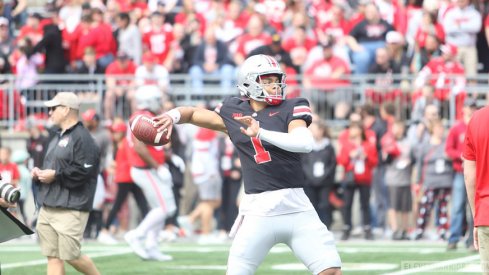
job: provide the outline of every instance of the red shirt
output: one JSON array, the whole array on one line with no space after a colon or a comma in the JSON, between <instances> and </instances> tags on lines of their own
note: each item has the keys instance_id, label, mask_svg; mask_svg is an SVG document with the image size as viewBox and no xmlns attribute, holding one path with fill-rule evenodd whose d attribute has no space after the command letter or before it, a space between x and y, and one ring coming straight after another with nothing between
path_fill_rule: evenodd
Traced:
<instances>
[{"instance_id":1,"label":"red shirt","mask_svg":"<svg viewBox=\"0 0 489 275\"><path fill-rule=\"evenodd\" d=\"M16 185L18 180L20 179L20 174L17 165L14 163L10 162L6 164L0 163L0 174L2 177L2 182L6 182L11 184Z\"/></svg>"},{"instance_id":2,"label":"red shirt","mask_svg":"<svg viewBox=\"0 0 489 275\"><path fill-rule=\"evenodd\" d=\"M333 72L339 68L343 68L343 75L347 75L350 74L350 69L347 63L342 59L335 56L332 56L329 60L323 59L318 60L310 66L310 68L306 71L306 75L311 78L311 85L318 88L327 89L337 88L342 86L349 85L349 81L345 79L333 79L329 77Z\"/></svg>"},{"instance_id":3,"label":"red shirt","mask_svg":"<svg viewBox=\"0 0 489 275\"><path fill-rule=\"evenodd\" d=\"M337 158L338 164L344 167L346 172L350 171L354 171L355 182L359 184L366 185L371 185L373 172L374 167L378 164L378 158L377 151L374 145L368 141L364 141L361 146L363 150L366 157L364 161L365 167L364 172L360 174L355 172L354 165L350 158L350 153L354 150L356 150L360 147L349 141L341 146L340 152Z\"/></svg>"},{"instance_id":4,"label":"red shirt","mask_svg":"<svg viewBox=\"0 0 489 275\"><path fill-rule=\"evenodd\" d=\"M345 143L349 142L349 129L346 129L341 132L340 133L338 137L338 144L341 145L345 144ZM374 131L369 129L364 129L367 141L369 141L371 144L376 145L376 139L377 141L376 135Z\"/></svg>"},{"instance_id":5,"label":"red shirt","mask_svg":"<svg viewBox=\"0 0 489 275\"><path fill-rule=\"evenodd\" d=\"M115 158L116 168L116 172L114 178L114 182L117 183L132 183L133 181L130 175L130 167L128 149L128 143L126 138L125 138L120 142Z\"/></svg>"},{"instance_id":6,"label":"red shirt","mask_svg":"<svg viewBox=\"0 0 489 275\"><path fill-rule=\"evenodd\" d=\"M451 89L458 87L465 88L465 79L464 68L462 64L457 61L450 62L446 62L442 57L435 57L430 60L422 69L419 74L429 79L429 83L435 87L435 98L441 101L444 101L448 99L450 94Z\"/></svg>"},{"instance_id":7,"label":"red shirt","mask_svg":"<svg viewBox=\"0 0 489 275\"><path fill-rule=\"evenodd\" d=\"M415 35L415 40L418 44L420 48L424 48L426 39L429 34L430 33L426 31L419 27ZM444 43L445 39L445 32L442 25L440 24L435 24L434 29L435 34L441 43Z\"/></svg>"},{"instance_id":8,"label":"red shirt","mask_svg":"<svg viewBox=\"0 0 489 275\"><path fill-rule=\"evenodd\" d=\"M462 161L461 157L463 152L463 147L467 125L462 120L451 127L448 134L446 141L445 152L452 160L454 170L458 172L463 172Z\"/></svg>"},{"instance_id":9,"label":"red shirt","mask_svg":"<svg viewBox=\"0 0 489 275\"><path fill-rule=\"evenodd\" d=\"M132 132L128 131L127 139L128 147L128 155L129 163L131 167L140 167L149 168L148 164L143 160L135 150L133 141L135 138ZM165 163L165 157L164 153L163 146L157 146L145 145L148 149L150 154L157 163L161 165ZM143 114L152 117L155 115L145 109L137 111L131 116L130 121L139 114Z\"/></svg>"},{"instance_id":10,"label":"red shirt","mask_svg":"<svg viewBox=\"0 0 489 275\"><path fill-rule=\"evenodd\" d=\"M25 25L20 29L19 34L17 37L17 41L18 41L26 37L30 39L31 40L33 45L35 45L42 39L43 35L42 25L37 28L32 28L31 26Z\"/></svg>"},{"instance_id":11,"label":"red shirt","mask_svg":"<svg viewBox=\"0 0 489 275\"><path fill-rule=\"evenodd\" d=\"M173 40L173 34L171 28L166 24L162 29L158 30L152 30L148 32L143 35L143 44L150 50L153 55L157 58L158 64L163 64L170 50L171 43Z\"/></svg>"},{"instance_id":12,"label":"red shirt","mask_svg":"<svg viewBox=\"0 0 489 275\"><path fill-rule=\"evenodd\" d=\"M489 152L489 127L484 127L489 119L489 108L487 106L475 112L468 125L464 142L463 157L465 159L476 162L476 175L475 198L475 211L474 226L489 226L489 216L486 212L489 207L489 156L487 152Z\"/></svg>"},{"instance_id":13,"label":"red shirt","mask_svg":"<svg viewBox=\"0 0 489 275\"><path fill-rule=\"evenodd\" d=\"M115 61L109 64L104 75L109 76L115 75L113 76L127 75L134 76L136 70L136 66L131 60L125 61L127 62L127 66L126 67L122 67L120 62L116 59ZM126 85L130 84L131 80L129 79L118 79L117 82L118 85Z\"/></svg>"},{"instance_id":14,"label":"red shirt","mask_svg":"<svg viewBox=\"0 0 489 275\"><path fill-rule=\"evenodd\" d=\"M268 34L262 33L260 35L256 36L251 36L251 35L247 33L237 38L237 48L236 52L246 57L253 50L261 46L270 44L271 42L271 38Z\"/></svg>"}]
</instances>

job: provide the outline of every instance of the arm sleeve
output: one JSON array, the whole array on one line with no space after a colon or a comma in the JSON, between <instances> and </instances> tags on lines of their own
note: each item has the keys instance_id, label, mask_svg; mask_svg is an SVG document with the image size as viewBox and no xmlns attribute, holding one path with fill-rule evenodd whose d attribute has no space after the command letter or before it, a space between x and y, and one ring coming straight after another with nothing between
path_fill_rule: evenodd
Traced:
<instances>
[{"instance_id":1,"label":"arm sleeve","mask_svg":"<svg viewBox=\"0 0 489 275\"><path fill-rule=\"evenodd\" d=\"M295 129L288 133L284 133L275 131L271 131L261 128L257 136L260 140L265 141L280 148L290 152L299 153L309 153L312 149L313 144L314 142L312 134L308 128L304 127L300 127Z\"/></svg>"},{"instance_id":2,"label":"arm sleeve","mask_svg":"<svg viewBox=\"0 0 489 275\"><path fill-rule=\"evenodd\" d=\"M91 141L92 145L90 145L88 140L84 140L82 136L74 145L73 152L74 158L70 164L65 167L57 164L56 175L56 180L63 184L67 189L76 188L88 183L90 178L95 174L97 174L99 169L99 151L96 145Z\"/></svg>"}]
</instances>

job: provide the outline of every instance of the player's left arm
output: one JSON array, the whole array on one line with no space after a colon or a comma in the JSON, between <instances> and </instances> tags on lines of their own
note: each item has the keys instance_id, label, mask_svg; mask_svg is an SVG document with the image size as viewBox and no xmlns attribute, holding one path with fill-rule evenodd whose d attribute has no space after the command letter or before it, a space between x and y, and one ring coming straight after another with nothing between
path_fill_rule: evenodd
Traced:
<instances>
[{"instance_id":1,"label":"player's left arm","mask_svg":"<svg viewBox=\"0 0 489 275\"><path fill-rule=\"evenodd\" d=\"M289 124L287 133L267 130L259 127L258 122L250 116L234 118L244 124L248 128L241 127L241 132L251 137L256 137L287 151L298 153L308 153L312 151L314 140L311 132L307 127L306 121L299 119L292 120Z\"/></svg>"}]
</instances>

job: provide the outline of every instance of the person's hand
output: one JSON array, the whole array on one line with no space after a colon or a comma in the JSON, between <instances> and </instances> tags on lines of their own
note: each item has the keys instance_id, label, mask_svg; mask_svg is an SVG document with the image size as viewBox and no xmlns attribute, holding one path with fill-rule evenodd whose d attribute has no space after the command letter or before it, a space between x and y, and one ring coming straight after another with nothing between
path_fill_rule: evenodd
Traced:
<instances>
[{"instance_id":1,"label":"person's hand","mask_svg":"<svg viewBox=\"0 0 489 275\"><path fill-rule=\"evenodd\" d=\"M473 233L473 240L474 248L477 250L479 250L478 232L478 231L477 227L474 226Z\"/></svg>"},{"instance_id":2,"label":"person's hand","mask_svg":"<svg viewBox=\"0 0 489 275\"><path fill-rule=\"evenodd\" d=\"M167 134L166 138L169 139L170 139L172 133L173 125L173 121L171 117L168 114L164 113L162 114L157 116L153 118L153 120L155 123L155 128L156 126L158 132L161 132L167 129Z\"/></svg>"},{"instance_id":3,"label":"person's hand","mask_svg":"<svg viewBox=\"0 0 489 275\"><path fill-rule=\"evenodd\" d=\"M16 206L16 204L13 204L8 202L2 198L0 198L0 207L7 208L17 207Z\"/></svg>"},{"instance_id":4,"label":"person's hand","mask_svg":"<svg viewBox=\"0 0 489 275\"><path fill-rule=\"evenodd\" d=\"M248 128L240 127L241 134L242 133L250 137L255 137L257 136L260 129L259 124L255 119L250 116L245 116L243 117L235 117L235 119L246 126Z\"/></svg>"},{"instance_id":5,"label":"person's hand","mask_svg":"<svg viewBox=\"0 0 489 275\"><path fill-rule=\"evenodd\" d=\"M38 180L38 175L39 171L41 171L38 167L34 167L31 172L31 176L33 180Z\"/></svg>"},{"instance_id":6,"label":"person's hand","mask_svg":"<svg viewBox=\"0 0 489 275\"><path fill-rule=\"evenodd\" d=\"M49 169L45 169L47 170L40 170L38 173L38 179L43 183L48 184L53 182L55 178L55 170Z\"/></svg>"}]
</instances>

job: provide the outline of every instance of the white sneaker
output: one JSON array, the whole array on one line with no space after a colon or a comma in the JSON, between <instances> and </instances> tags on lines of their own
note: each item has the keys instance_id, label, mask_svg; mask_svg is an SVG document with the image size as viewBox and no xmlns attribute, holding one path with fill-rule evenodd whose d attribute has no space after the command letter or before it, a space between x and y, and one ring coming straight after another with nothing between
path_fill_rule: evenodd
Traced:
<instances>
[{"instance_id":1,"label":"white sneaker","mask_svg":"<svg viewBox=\"0 0 489 275\"><path fill-rule=\"evenodd\" d=\"M169 255L161 253L156 245L155 247L147 249L146 251L148 256L147 260L164 261L169 261L173 260L173 257Z\"/></svg>"},{"instance_id":2,"label":"white sneaker","mask_svg":"<svg viewBox=\"0 0 489 275\"><path fill-rule=\"evenodd\" d=\"M129 245L130 247L135 253L136 254L143 259L149 259L149 256L147 252L144 248L144 244L142 238L136 235L136 233L133 229L125 234L124 238Z\"/></svg>"},{"instance_id":3,"label":"white sneaker","mask_svg":"<svg viewBox=\"0 0 489 275\"><path fill-rule=\"evenodd\" d=\"M159 241L162 242L172 242L176 241L177 237L176 233L170 230L162 230L159 235Z\"/></svg>"},{"instance_id":4,"label":"white sneaker","mask_svg":"<svg viewBox=\"0 0 489 275\"><path fill-rule=\"evenodd\" d=\"M186 238L187 237L189 237L193 235L194 233L194 229L192 224L188 216L179 216L177 219L178 223L180 226L180 228L184 230Z\"/></svg>"},{"instance_id":5,"label":"white sneaker","mask_svg":"<svg viewBox=\"0 0 489 275\"><path fill-rule=\"evenodd\" d=\"M97 239L97 241L103 244L110 245L114 245L118 244L118 241L110 234L106 232L101 231L98 236Z\"/></svg>"}]
</instances>

